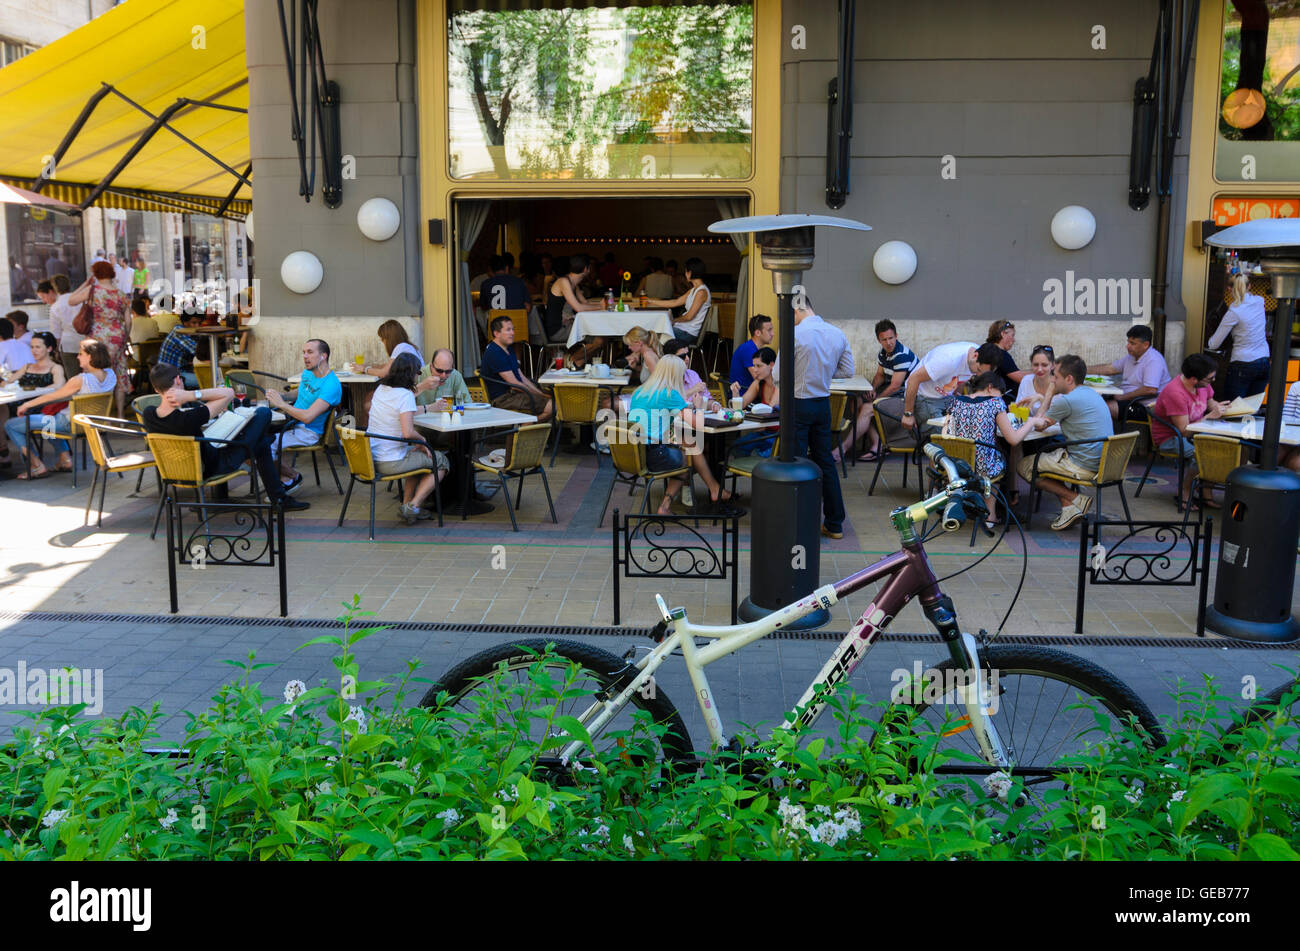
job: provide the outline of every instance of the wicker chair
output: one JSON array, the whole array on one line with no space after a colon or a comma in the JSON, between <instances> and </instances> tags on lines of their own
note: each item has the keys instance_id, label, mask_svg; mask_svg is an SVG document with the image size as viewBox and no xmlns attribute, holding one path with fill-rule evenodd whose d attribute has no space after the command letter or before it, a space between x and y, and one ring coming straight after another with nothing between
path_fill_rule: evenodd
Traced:
<instances>
[{"instance_id":1,"label":"wicker chair","mask_svg":"<svg viewBox=\"0 0 1300 951\"><path fill-rule=\"evenodd\" d=\"M320 454L324 455L339 493L343 494L343 489L333 462L333 457L336 407L331 407L327 413L323 431L315 443L302 446L293 446L286 450L283 447L284 435L288 428L282 429L278 436L278 451L281 459L286 451L292 457L295 465L298 454L306 453L311 456L317 487L320 487L320 473L317 459Z\"/></svg>"},{"instance_id":2,"label":"wicker chair","mask_svg":"<svg viewBox=\"0 0 1300 951\"><path fill-rule=\"evenodd\" d=\"M517 309L488 309L488 322L490 327L492 321L498 317L504 317L510 319L513 325L515 334L514 345L516 352L521 358L521 363L525 364L530 378L536 379L535 364L535 352L530 338L531 334L527 307Z\"/></svg>"},{"instance_id":3,"label":"wicker chair","mask_svg":"<svg viewBox=\"0 0 1300 951\"><path fill-rule=\"evenodd\" d=\"M709 374L708 386L710 397L724 407L728 406L730 397L728 383L719 372L713 372Z\"/></svg>"},{"instance_id":4,"label":"wicker chair","mask_svg":"<svg viewBox=\"0 0 1300 951\"><path fill-rule=\"evenodd\" d=\"M198 383L199 389L210 389L215 387L212 364L206 362L195 360L193 364L193 371Z\"/></svg>"},{"instance_id":5,"label":"wicker chair","mask_svg":"<svg viewBox=\"0 0 1300 951\"><path fill-rule=\"evenodd\" d=\"M1151 408L1147 407L1146 411L1149 418L1144 421L1129 420L1140 426L1145 424L1149 437L1151 451L1146 466L1134 496L1139 497L1157 457L1174 459L1177 467L1177 480L1175 484L1174 499L1176 507L1181 509L1180 499L1183 483L1186 463L1180 445L1172 450L1162 450L1158 448L1150 423L1153 420L1158 422L1176 434L1178 430L1170 420L1156 414Z\"/></svg>"},{"instance_id":6,"label":"wicker chair","mask_svg":"<svg viewBox=\"0 0 1300 951\"><path fill-rule=\"evenodd\" d=\"M880 453L869 489L868 496L872 495L885 461L893 455L903 456L903 486L906 487L909 467L916 465L918 482L922 482L919 444L915 431L899 433L892 440L887 438L883 415L895 420L892 415L885 412L873 404L873 422L880 439Z\"/></svg>"},{"instance_id":7,"label":"wicker chair","mask_svg":"<svg viewBox=\"0 0 1300 951\"><path fill-rule=\"evenodd\" d=\"M110 434L139 438L145 437L144 427L112 417L80 415L73 419L83 429L90 452L96 466L87 502L83 524L88 524L89 512L98 482L100 488L97 521L97 527L102 527L102 514L108 477L112 473L121 473L139 470L141 479L146 470L153 469L159 478L159 515L165 499L161 481L152 453L138 451L114 454L108 440Z\"/></svg>"},{"instance_id":8,"label":"wicker chair","mask_svg":"<svg viewBox=\"0 0 1300 951\"><path fill-rule=\"evenodd\" d=\"M644 436L639 426L631 426L621 423L610 423L606 429L612 461L615 472L601 514L598 527L602 525L615 486L621 484L629 486L629 496L645 481L645 492L641 507L642 512L647 511L652 484L656 480L682 476L693 481L689 464L670 471L652 473L647 469Z\"/></svg>"},{"instance_id":9,"label":"wicker chair","mask_svg":"<svg viewBox=\"0 0 1300 951\"><path fill-rule=\"evenodd\" d=\"M738 439L732 447L725 464L725 474L730 480L729 490L735 497L738 478L742 477L752 479L754 469L758 464L766 459L778 457L780 446L779 435L773 442L770 454L765 456L752 454L736 454L737 449L743 450L749 445L755 445L768 437L769 433L758 433L747 439Z\"/></svg>"},{"instance_id":10,"label":"wicker chair","mask_svg":"<svg viewBox=\"0 0 1300 951\"><path fill-rule=\"evenodd\" d=\"M376 489L378 484L391 482L410 477L428 474L434 471L432 458L429 466L403 473L392 475L379 474L375 466L371 446L371 439L380 439L413 444L424 444L423 440L395 437L361 431L336 424L334 428L351 476L337 525L342 527L354 485L359 482L370 486L369 539L374 540ZM434 494L439 527L443 527L443 516L439 481L435 486Z\"/></svg>"},{"instance_id":11,"label":"wicker chair","mask_svg":"<svg viewBox=\"0 0 1300 951\"><path fill-rule=\"evenodd\" d=\"M246 472L243 466L233 471L204 477L200 447L201 443L210 442L224 446L227 442L184 436L155 433L146 433L146 438L163 485L164 502L168 492L174 497L177 488L190 488L196 491L201 507L207 502L205 489L227 483ZM162 508L161 502L151 534L151 541L156 535ZM255 467L249 462L249 470L255 474ZM205 512L203 518L206 524L207 517Z\"/></svg>"},{"instance_id":12,"label":"wicker chair","mask_svg":"<svg viewBox=\"0 0 1300 951\"><path fill-rule=\"evenodd\" d=\"M1101 442L1102 448L1098 471L1088 478L1076 478L1055 473L1046 474L1042 477L1075 486L1092 486L1096 493L1096 505L1095 518L1101 520L1101 490L1109 485L1117 486L1126 519L1132 520L1123 485L1127 467L1137 443L1138 431L1130 431L1101 439L1067 441L1056 448ZM1025 529L1029 529L1033 513L1041 502L1042 489L1033 486L1039 477L1038 466L1043 454L1034 455L1030 484L1034 494L1030 508L1026 515Z\"/></svg>"},{"instance_id":13,"label":"wicker chair","mask_svg":"<svg viewBox=\"0 0 1300 951\"><path fill-rule=\"evenodd\" d=\"M1246 447L1240 440L1206 434L1195 434L1193 439L1197 469L1189 488L1188 503L1184 508L1184 525L1193 507L1199 511L1206 507L1199 502L1200 488L1226 488L1227 478L1232 471L1245 463Z\"/></svg>"},{"instance_id":14,"label":"wicker chair","mask_svg":"<svg viewBox=\"0 0 1300 951\"><path fill-rule=\"evenodd\" d=\"M600 388L595 386L557 383L553 388L555 431L554 443L551 454L550 467L554 466L563 425L567 423L595 425L599 404ZM597 460L599 466L599 453Z\"/></svg>"},{"instance_id":15,"label":"wicker chair","mask_svg":"<svg viewBox=\"0 0 1300 951\"><path fill-rule=\"evenodd\" d=\"M480 403L489 403L488 392L486 386L479 377L475 376L466 380L467 387L472 401Z\"/></svg>"},{"instance_id":16,"label":"wicker chair","mask_svg":"<svg viewBox=\"0 0 1300 951\"><path fill-rule=\"evenodd\" d=\"M499 466L494 465L486 458L474 458L475 469L495 474L500 481L514 531L519 532L515 511L521 502L524 479L529 475L540 474L542 479L553 523L558 523L546 474L542 465L551 426L545 422L521 426L510 433L506 443L504 463ZM509 479L517 479L519 483L514 504L510 501Z\"/></svg>"},{"instance_id":17,"label":"wicker chair","mask_svg":"<svg viewBox=\"0 0 1300 951\"><path fill-rule=\"evenodd\" d=\"M87 437L84 429L76 420L76 416L106 416L113 404L114 392L110 391L102 393L74 395L69 402L70 417L68 429L59 429L56 424L47 429L26 429L26 440L29 461L35 451L38 458L43 452L43 441L49 438L69 441L73 460L72 476L74 489L77 485L77 471L78 467L76 450L78 441L82 442L81 467L87 467Z\"/></svg>"},{"instance_id":18,"label":"wicker chair","mask_svg":"<svg viewBox=\"0 0 1300 951\"><path fill-rule=\"evenodd\" d=\"M855 425L855 420L845 418L845 412L848 396L847 392L833 390L830 394L830 423L833 448L838 448L841 444L845 432ZM842 475L847 478L847 467L844 453L840 453Z\"/></svg>"}]
</instances>

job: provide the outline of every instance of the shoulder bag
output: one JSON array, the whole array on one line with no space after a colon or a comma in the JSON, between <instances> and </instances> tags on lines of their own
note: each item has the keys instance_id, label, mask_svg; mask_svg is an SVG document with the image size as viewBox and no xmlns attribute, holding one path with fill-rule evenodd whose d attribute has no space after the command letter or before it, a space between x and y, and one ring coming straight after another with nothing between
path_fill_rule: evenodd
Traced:
<instances>
[{"instance_id":1,"label":"shoulder bag","mask_svg":"<svg viewBox=\"0 0 1300 951\"><path fill-rule=\"evenodd\" d=\"M90 289L88 298L74 319L72 325L74 332L84 337L90 335L93 325L93 310L91 302L93 298L93 284Z\"/></svg>"}]
</instances>

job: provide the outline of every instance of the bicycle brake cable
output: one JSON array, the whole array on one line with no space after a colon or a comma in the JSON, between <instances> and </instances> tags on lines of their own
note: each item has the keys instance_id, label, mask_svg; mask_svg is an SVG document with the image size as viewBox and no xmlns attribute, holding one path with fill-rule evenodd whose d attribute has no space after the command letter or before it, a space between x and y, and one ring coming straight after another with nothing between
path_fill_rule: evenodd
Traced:
<instances>
[{"instance_id":1,"label":"bicycle brake cable","mask_svg":"<svg viewBox=\"0 0 1300 951\"><path fill-rule=\"evenodd\" d=\"M972 569L990 556L1001 544L1009 530L1011 521L1015 522L1022 544L1022 566L1020 579L1010 605L1001 620L996 631L988 639L990 643L999 636L1009 617L1021 592L1027 573L1027 543L1023 529L999 487L994 489L1006 515L1003 521L1003 529L993 546L977 560L962 568L936 580L936 585Z\"/></svg>"}]
</instances>

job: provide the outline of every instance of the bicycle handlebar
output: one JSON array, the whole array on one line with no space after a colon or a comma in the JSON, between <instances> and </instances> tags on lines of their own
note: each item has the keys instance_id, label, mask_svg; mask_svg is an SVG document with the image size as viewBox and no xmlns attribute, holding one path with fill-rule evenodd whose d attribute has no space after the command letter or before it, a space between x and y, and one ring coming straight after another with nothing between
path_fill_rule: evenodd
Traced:
<instances>
[{"instance_id":1,"label":"bicycle handlebar","mask_svg":"<svg viewBox=\"0 0 1300 951\"><path fill-rule=\"evenodd\" d=\"M955 531L963 525L967 517L988 515L984 497L992 492L990 481L972 472L971 467L963 461L951 459L938 445L929 444L924 447L925 455L948 476L948 483L941 492L913 505L897 509L893 514L896 526L902 532L905 527L898 522L899 517L913 524L922 523L935 511L941 511L941 523L944 531Z\"/></svg>"}]
</instances>

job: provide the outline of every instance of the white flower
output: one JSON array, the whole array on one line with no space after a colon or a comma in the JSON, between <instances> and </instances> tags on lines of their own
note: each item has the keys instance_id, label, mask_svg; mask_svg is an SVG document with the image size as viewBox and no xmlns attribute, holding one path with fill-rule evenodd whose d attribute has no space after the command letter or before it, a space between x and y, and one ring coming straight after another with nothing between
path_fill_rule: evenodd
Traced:
<instances>
[{"instance_id":1,"label":"white flower","mask_svg":"<svg viewBox=\"0 0 1300 951\"><path fill-rule=\"evenodd\" d=\"M332 785L327 779L314 787L313 793L317 795L325 795L332 792Z\"/></svg>"},{"instance_id":2,"label":"white flower","mask_svg":"<svg viewBox=\"0 0 1300 951\"><path fill-rule=\"evenodd\" d=\"M1132 788L1125 792L1124 797L1128 802L1135 805L1140 803L1144 786L1141 781L1136 781Z\"/></svg>"},{"instance_id":3,"label":"white flower","mask_svg":"<svg viewBox=\"0 0 1300 951\"><path fill-rule=\"evenodd\" d=\"M178 821L178 814L174 808L169 808L165 816L159 820L161 826L165 829L170 829L170 827Z\"/></svg>"},{"instance_id":4,"label":"white flower","mask_svg":"<svg viewBox=\"0 0 1300 951\"><path fill-rule=\"evenodd\" d=\"M404 757L397 761L396 765L399 770L406 770L408 761L406 757Z\"/></svg>"},{"instance_id":5,"label":"white flower","mask_svg":"<svg viewBox=\"0 0 1300 951\"><path fill-rule=\"evenodd\" d=\"M455 808L449 808L435 815L435 818L443 819L445 828L458 824L461 819L460 813Z\"/></svg>"},{"instance_id":6,"label":"white flower","mask_svg":"<svg viewBox=\"0 0 1300 951\"><path fill-rule=\"evenodd\" d=\"M634 842L631 836L626 833L623 837L623 844L626 850L635 853L635 847Z\"/></svg>"},{"instance_id":7,"label":"white flower","mask_svg":"<svg viewBox=\"0 0 1300 951\"><path fill-rule=\"evenodd\" d=\"M359 706L351 706L348 714L344 718L344 722L351 720L356 724L355 733L362 734L366 733L367 719L364 710Z\"/></svg>"},{"instance_id":8,"label":"white flower","mask_svg":"<svg viewBox=\"0 0 1300 951\"><path fill-rule=\"evenodd\" d=\"M1181 789L1174 792L1171 797L1170 802L1171 803L1181 802L1184 798L1186 794L1186 790L1181 790Z\"/></svg>"},{"instance_id":9,"label":"white flower","mask_svg":"<svg viewBox=\"0 0 1300 951\"><path fill-rule=\"evenodd\" d=\"M831 816L831 809L825 805L818 805L814 807L814 813L820 815L827 816Z\"/></svg>"},{"instance_id":10,"label":"white flower","mask_svg":"<svg viewBox=\"0 0 1300 951\"><path fill-rule=\"evenodd\" d=\"M46 828L52 828L59 824L68 814L68 810L50 810L44 817L42 821Z\"/></svg>"},{"instance_id":11,"label":"white flower","mask_svg":"<svg viewBox=\"0 0 1300 951\"><path fill-rule=\"evenodd\" d=\"M305 693L307 689L305 683L300 680L291 680L286 683L283 696L286 703L294 704L298 697Z\"/></svg>"},{"instance_id":12,"label":"white flower","mask_svg":"<svg viewBox=\"0 0 1300 951\"><path fill-rule=\"evenodd\" d=\"M1004 771L997 771L985 777L982 783L987 795L994 796L1005 804L1013 784L1010 776Z\"/></svg>"},{"instance_id":13,"label":"white flower","mask_svg":"<svg viewBox=\"0 0 1300 951\"><path fill-rule=\"evenodd\" d=\"M602 821L598 821L594 831L595 837L600 839L605 842L609 842L610 830L607 824Z\"/></svg>"},{"instance_id":14,"label":"white flower","mask_svg":"<svg viewBox=\"0 0 1300 951\"><path fill-rule=\"evenodd\" d=\"M495 795L502 799L505 802L515 802L518 798L518 789L516 784L511 784L509 791L503 788L498 790Z\"/></svg>"},{"instance_id":15,"label":"white flower","mask_svg":"<svg viewBox=\"0 0 1300 951\"><path fill-rule=\"evenodd\" d=\"M884 801L888 804L892 806L897 804L897 797L895 793L891 793L886 796Z\"/></svg>"},{"instance_id":16,"label":"white flower","mask_svg":"<svg viewBox=\"0 0 1300 951\"><path fill-rule=\"evenodd\" d=\"M836 812L835 817L845 831L845 833L857 833L861 831L861 823L860 818L856 812L846 807L841 809Z\"/></svg>"}]
</instances>

